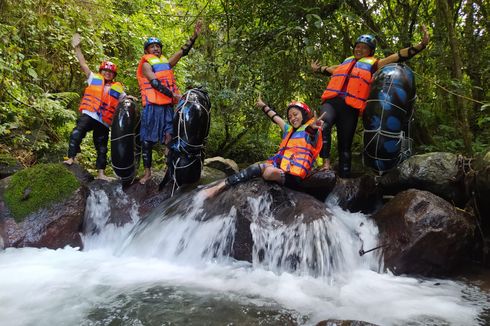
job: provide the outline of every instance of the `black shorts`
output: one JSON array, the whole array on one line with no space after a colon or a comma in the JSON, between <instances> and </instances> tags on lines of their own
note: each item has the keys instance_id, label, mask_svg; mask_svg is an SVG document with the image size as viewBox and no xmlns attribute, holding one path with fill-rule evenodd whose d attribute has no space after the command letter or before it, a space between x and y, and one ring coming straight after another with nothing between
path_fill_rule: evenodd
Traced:
<instances>
[{"instance_id":1,"label":"black shorts","mask_svg":"<svg viewBox=\"0 0 490 326\"><path fill-rule=\"evenodd\" d=\"M298 176L292 175L288 173L284 172L284 186L294 190L302 190L302 186L301 186L303 179Z\"/></svg>"}]
</instances>

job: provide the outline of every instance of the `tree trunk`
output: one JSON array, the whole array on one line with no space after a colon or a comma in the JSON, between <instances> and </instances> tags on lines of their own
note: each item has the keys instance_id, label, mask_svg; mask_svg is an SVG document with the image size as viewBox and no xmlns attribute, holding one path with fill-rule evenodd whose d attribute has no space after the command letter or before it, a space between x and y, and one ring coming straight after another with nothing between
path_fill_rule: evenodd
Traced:
<instances>
[{"instance_id":1,"label":"tree trunk","mask_svg":"<svg viewBox=\"0 0 490 326\"><path fill-rule=\"evenodd\" d=\"M460 51L460 46L459 41L455 34L455 30L453 21L453 17L459 17L454 15L453 14L452 9L446 0L437 0L437 5L439 8L442 15L443 21L447 30L451 54L452 61L451 74L454 79L458 81L458 83L463 84L463 77L462 70L463 66ZM460 125L461 134L464 144L465 152L471 155L472 149L471 150L472 136L471 131L469 126L467 110L464 99L459 96L453 95L453 100L456 106L455 111L456 116Z\"/></svg>"}]
</instances>

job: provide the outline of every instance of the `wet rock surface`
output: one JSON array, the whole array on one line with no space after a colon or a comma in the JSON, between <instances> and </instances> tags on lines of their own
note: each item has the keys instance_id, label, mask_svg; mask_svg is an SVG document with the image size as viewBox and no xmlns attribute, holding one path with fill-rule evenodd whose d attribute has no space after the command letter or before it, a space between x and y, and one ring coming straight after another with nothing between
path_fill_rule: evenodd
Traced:
<instances>
[{"instance_id":1,"label":"wet rock surface","mask_svg":"<svg viewBox=\"0 0 490 326\"><path fill-rule=\"evenodd\" d=\"M44 247L54 249L62 248L68 245L74 247L81 247L83 246L80 234L84 216L87 192L85 187L81 187L69 198L61 202L39 210L27 216L22 222L18 223L11 217L3 201L1 205L0 234L3 239L3 243L4 247Z\"/></svg>"},{"instance_id":2,"label":"wet rock surface","mask_svg":"<svg viewBox=\"0 0 490 326\"><path fill-rule=\"evenodd\" d=\"M355 212L373 213L382 238L380 244L389 243L384 249L385 266L399 274L444 275L454 270L463 259L472 255L468 245L474 236L477 222L483 226L483 237L488 237L488 200L490 192L489 164L483 166L474 171L472 182L463 190L454 191L460 183L460 173L457 168L458 157L447 153L430 153L432 155L410 158L399 167L397 180L387 176L380 178L367 175L350 179L339 179L332 170L313 173L304 183L305 192L298 192L258 178L235 186L204 202L204 219L229 213L232 208L236 210L236 229L233 257L240 260L251 261L253 243L250 229L251 217L254 208L249 199L268 195L272 202L270 210L280 223L292 223L300 216L305 216L304 223L308 223L325 215L332 215L323 201L334 201L343 209ZM24 246L60 248L66 245L81 247L80 233L97 232L97 224L84 217L88 197L102 192L108 201L108 223L119 225L145 217L162 205L173 195L177 198L193 191L197 185L175 189L171 183L159 192L158 185L162 177L158 173L144 185L134 182L124 188L118 180L108 182L93 179L91 175L76 163L67 168L82 182L82 186L73 197L48 209L43 209L28 217L25 222L17 224L12 218L4 202L0 201L0 247L20 247ZM420 188L427 188L455 199L464 194L472 193L477 209L465 211L457 208L449 201L428 191L412 189L394 193L394 198L383 206L381 196L387 194L387 189L400 189L415 184ZM0 181L0 199L8 182L6 177ZM480 240L477 250L484 251L485 242Z\"/></svg>"},{"instance_id":3,"label":"wet rock surface","mask_svg":"<svg viewBox=\"0 0 490 326\"><path fill-rule=\"evenodd\" d=\"M451 274L463 260L473 237L475 226L473 217L465 212L456 208L446 201L430 192L411 189L398 194L373 216L379 228L384 255L385 267L397 274L413 274L430 276Z\"/></svg>"}]
</instances>

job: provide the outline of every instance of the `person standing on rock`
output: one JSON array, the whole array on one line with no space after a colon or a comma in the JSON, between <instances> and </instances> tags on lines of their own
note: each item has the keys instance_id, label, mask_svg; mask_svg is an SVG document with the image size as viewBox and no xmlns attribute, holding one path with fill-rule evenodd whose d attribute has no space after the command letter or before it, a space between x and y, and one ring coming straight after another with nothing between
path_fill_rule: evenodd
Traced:
<instances>
[{"instance_id":1,"label":"person standing on rock","mask_svg":"<svg viewBox=\"0 0 490 326\"><path fill-rule=\"evenodd\" d=\"M74 33L72 40L72 45L82 70L86 76L88 85L84 93L79 109L82 114L77 121L76 126L70 135L68 153L68 159L63 162L68 165L73 164L76 156L80 151L80 145L88 131L93 131L93 142L97 152L96 166L97 170L97 179L110 180L104 173L107 163L107 159L109 132L115 110L119 102L126 96L121 83L114 81L117 74L117 66L110 61L104 61L100 64L98 73L93 73L88 66L86 62L80 47L81 39L80 34Z\"/></svg>"},{"instance_id":2,"label":"person standing on rock","mask_svg":"<svg viewBox=\"0 0 490 326\"><path fill-rule=\"evenodd\" d=\"M141 127L140 134L142 145L142 158L145 171L143 176L139 182L144 185L151 177L152 155L152 149L155 143L159 142L168 145L172 139L173 129L174 103L175 105L180 98L180 93L175 81L174 73L172 69L179 61L184 56L188 54L201 31L202 22L198 21L195 26L194 33L184 46L183 46L167 60L162 53L162 44L161 40L155 37L148 38L144 45L144 54L140 61L137 71L137 78L141 93L143 109L141 121Z\"/></svg>"},{"instance_id":3,"label":"person standing on rock","mask_svg":"<svg viewBox=\"0 0 490 326\"><path fill-rule=\"evenodd\" d=\"M406 61L425 49L429 41L429 35L426 27L422 26L423 35L420 44L399 50L397 53L382 59L378 59L374 57L377 42L374 36L366 34L361 36L356 40L353 51L353 55L345 59L340 65L322 66L316 61L311 61L311 67L314 72L332 76L322 96L321 112L325 113L323 135L323 145L320 155L323 160L322 170L330 170L331 129L335 124L337 128L337 140L339 160L339 176L343 178L350 178L351 168L351 148L357 125L358 117L364 110L369 92L373 73L387 64Z\"/></svg>"},{"instance_id":4,"label":"person standing on rock","mask_svg":"<svg viewBox=\"0 0 490 326\"><path fill-rule=\"evenodd\" d=\"M288 122L286 122L273 110L259 98L256 104L270 119L280 127L283 133L282 141L279 147L279 151L264 163L260 164L254 164L223 180L211 187L203 190L206 197L212 197L226 188L259 176L268 181L272 181L290 188L297 190L301 189L301 183L313 168L313 165L320 151L322 143L322 131L323 121L315 118L313 112L305 103L297 101L292 101L287 107Z\"/></svg>"}]
</instances>

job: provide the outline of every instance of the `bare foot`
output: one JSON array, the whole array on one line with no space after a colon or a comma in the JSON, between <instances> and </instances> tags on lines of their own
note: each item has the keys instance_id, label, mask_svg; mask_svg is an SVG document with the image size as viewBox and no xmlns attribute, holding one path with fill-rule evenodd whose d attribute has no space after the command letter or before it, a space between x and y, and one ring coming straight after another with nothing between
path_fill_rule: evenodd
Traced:
<instances>
[{"instance_id":1,"label":"bare foot","mask_svg":"<svg viewBox=\"0 0 490 326\"><path fill-rule=\"evenodd\" d=\"M324 160L324 163L323 164L320 168L321 171L331 170L330 161L328 160Z\"/></svg>"},{"instance_id":2,"label":"bare foot","mask_svg":"<svg viewBox=\"0 0 490 326\"><path fill-rule=\"evenodd\" d=\"M104 174L104 170L99 168L98 173L95 179L107 181L111 181L115 180L114 178L107 176Z\"/></svg>"},{"instance_id":3,"label":"bare foot","mask_svg":"<svg viewBox=\"0 0 490 326\"><path fill-rule=\"evenodd\" d=\"M74 162L74 158L68 158L67 160L63 161L63 163L69 166L71 166Z\"/></svg>"},{"instance_id":4,"label":"bare foot","mask_svg":"<svg viewBox=\"0 0 490 326\"><path fill-rule=\"evenodd\" d=\"M115 178L107 176L103 174L102 175L98 174L95 178L95 179L107 181L114 181L115 179Z\"/></svg>"},{"instance_id":5,"label":"bare foot","mask_svg":"<svg viewBox=\"0 0 490 326\"><path fill-rule=\"evenodd\" d=\"M143 177L139 180L139 183L143 185L151 178L151 170L149 168L145 168L145 173Z\"/></svg>"}]
</instances>

